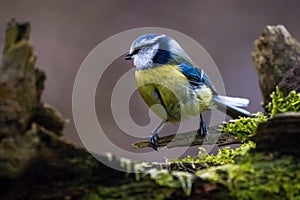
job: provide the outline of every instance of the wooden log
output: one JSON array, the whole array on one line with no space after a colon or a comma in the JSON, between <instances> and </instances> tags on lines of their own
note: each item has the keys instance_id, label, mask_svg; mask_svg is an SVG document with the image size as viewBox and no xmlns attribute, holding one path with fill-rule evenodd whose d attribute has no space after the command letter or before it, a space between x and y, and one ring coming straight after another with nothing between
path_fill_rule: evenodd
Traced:
<instances>
[{"instance_id":1,"label":"wooden log","mask_svg":"<svg viewBox=\"0 0 300 200\"><path fill-rule=\"evenodd\" d=\"M276 153L281 156L287 155L291 155L295 158L299 159L300 153L300 149L299 145L300 141L300 113L281 113L283 114L278 114L264 123L263 123L258 126L254 140L256 143L256 152L272 153Z\"/></svg>"}]
</instances>

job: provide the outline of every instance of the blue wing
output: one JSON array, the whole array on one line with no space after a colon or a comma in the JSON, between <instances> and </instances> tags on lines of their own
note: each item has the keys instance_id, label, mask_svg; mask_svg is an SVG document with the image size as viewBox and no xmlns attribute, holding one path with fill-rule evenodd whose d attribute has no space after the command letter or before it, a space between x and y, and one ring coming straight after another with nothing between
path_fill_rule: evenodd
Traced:
<instances>
[{"instance_id":1,"label":"blue wing","mask_svg":"<svg viewBox=\"0 0 300 200\"><path fill-rule=\"evenodd\" d=\"M205 72L201 69L196 68L192 66L184 64L180 64L179 67L180 71L186 76L189 81L190 85L194 87L200 87L201 85L205 85L208 87L216 94L216 90L213 84L210 79Z\"/></svg>"}]
</instances>

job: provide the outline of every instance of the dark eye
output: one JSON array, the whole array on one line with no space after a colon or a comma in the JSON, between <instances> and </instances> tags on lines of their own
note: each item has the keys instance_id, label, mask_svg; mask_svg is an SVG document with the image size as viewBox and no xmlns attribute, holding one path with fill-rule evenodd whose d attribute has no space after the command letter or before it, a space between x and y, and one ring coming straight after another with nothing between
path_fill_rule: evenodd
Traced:
<instances>
[{"instance_id":1,"label":"dark eye","mask_svg":"<svg viewBox=\"0 0 300 200\"><path fill-rule=\"evenodd\" d=\"M138 54L138 53L141 49L142 48L138 48L134 50L131 54L132 55Z\"/></svg>"}]
</instances>

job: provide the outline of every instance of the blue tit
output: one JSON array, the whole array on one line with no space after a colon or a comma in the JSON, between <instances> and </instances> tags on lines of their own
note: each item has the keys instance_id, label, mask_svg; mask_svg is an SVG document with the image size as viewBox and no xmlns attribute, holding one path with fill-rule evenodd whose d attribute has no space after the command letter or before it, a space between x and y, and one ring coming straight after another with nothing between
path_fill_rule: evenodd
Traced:
<instances>
[{"instance_id":1,"label":"blue tit","mask_svg":"<svg viewBox=\"0 0 300 200\"><path fill-rule=\"evenodd\" d=\"M208 129L202 118L202 113L207 110L217 108L234 118L241 116L250 116L250 112L238 107L245 107L249 104L249 99L222 96L218 94L212 82L206 73L195 65L179 44L172 38L163 34L146 34L137 38L132 44L129 52L125 57L126 60L132 60L136 69L135 73L135 77L139 92L146 103L159 117L163 119L161 123L154 129L151 135L150 142L153 149L157 150L158 146L158 132L162 125L167 122L175 123L184 119L188 119L200 114L200 123L198 133L206 136L208 133ZM156 104L161 105L164 109L159 109Z\"/></svg>"}]
</instances>

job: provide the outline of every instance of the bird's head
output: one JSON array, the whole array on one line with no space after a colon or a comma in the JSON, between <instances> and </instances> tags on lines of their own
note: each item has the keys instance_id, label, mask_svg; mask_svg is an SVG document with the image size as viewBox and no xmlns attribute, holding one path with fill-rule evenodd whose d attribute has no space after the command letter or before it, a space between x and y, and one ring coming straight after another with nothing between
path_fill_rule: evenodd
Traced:
<instances>
[{"instance_id":1,"label":"bird's head","mask_svg":"<svg viewBox=\"0 0 300 200\"><path fill-rule=\"evenodd\" d=\"M137 70L151 68L162 65L167 64L180 64L183 62L187 64L193 63L190 59L179 44L172 38L164 34L158 34L154 33L150 34L146 34L139 37L132 42L129 53L125 57L126 60L133 60L134 65Z\"/></svg>"}]
</instances>

